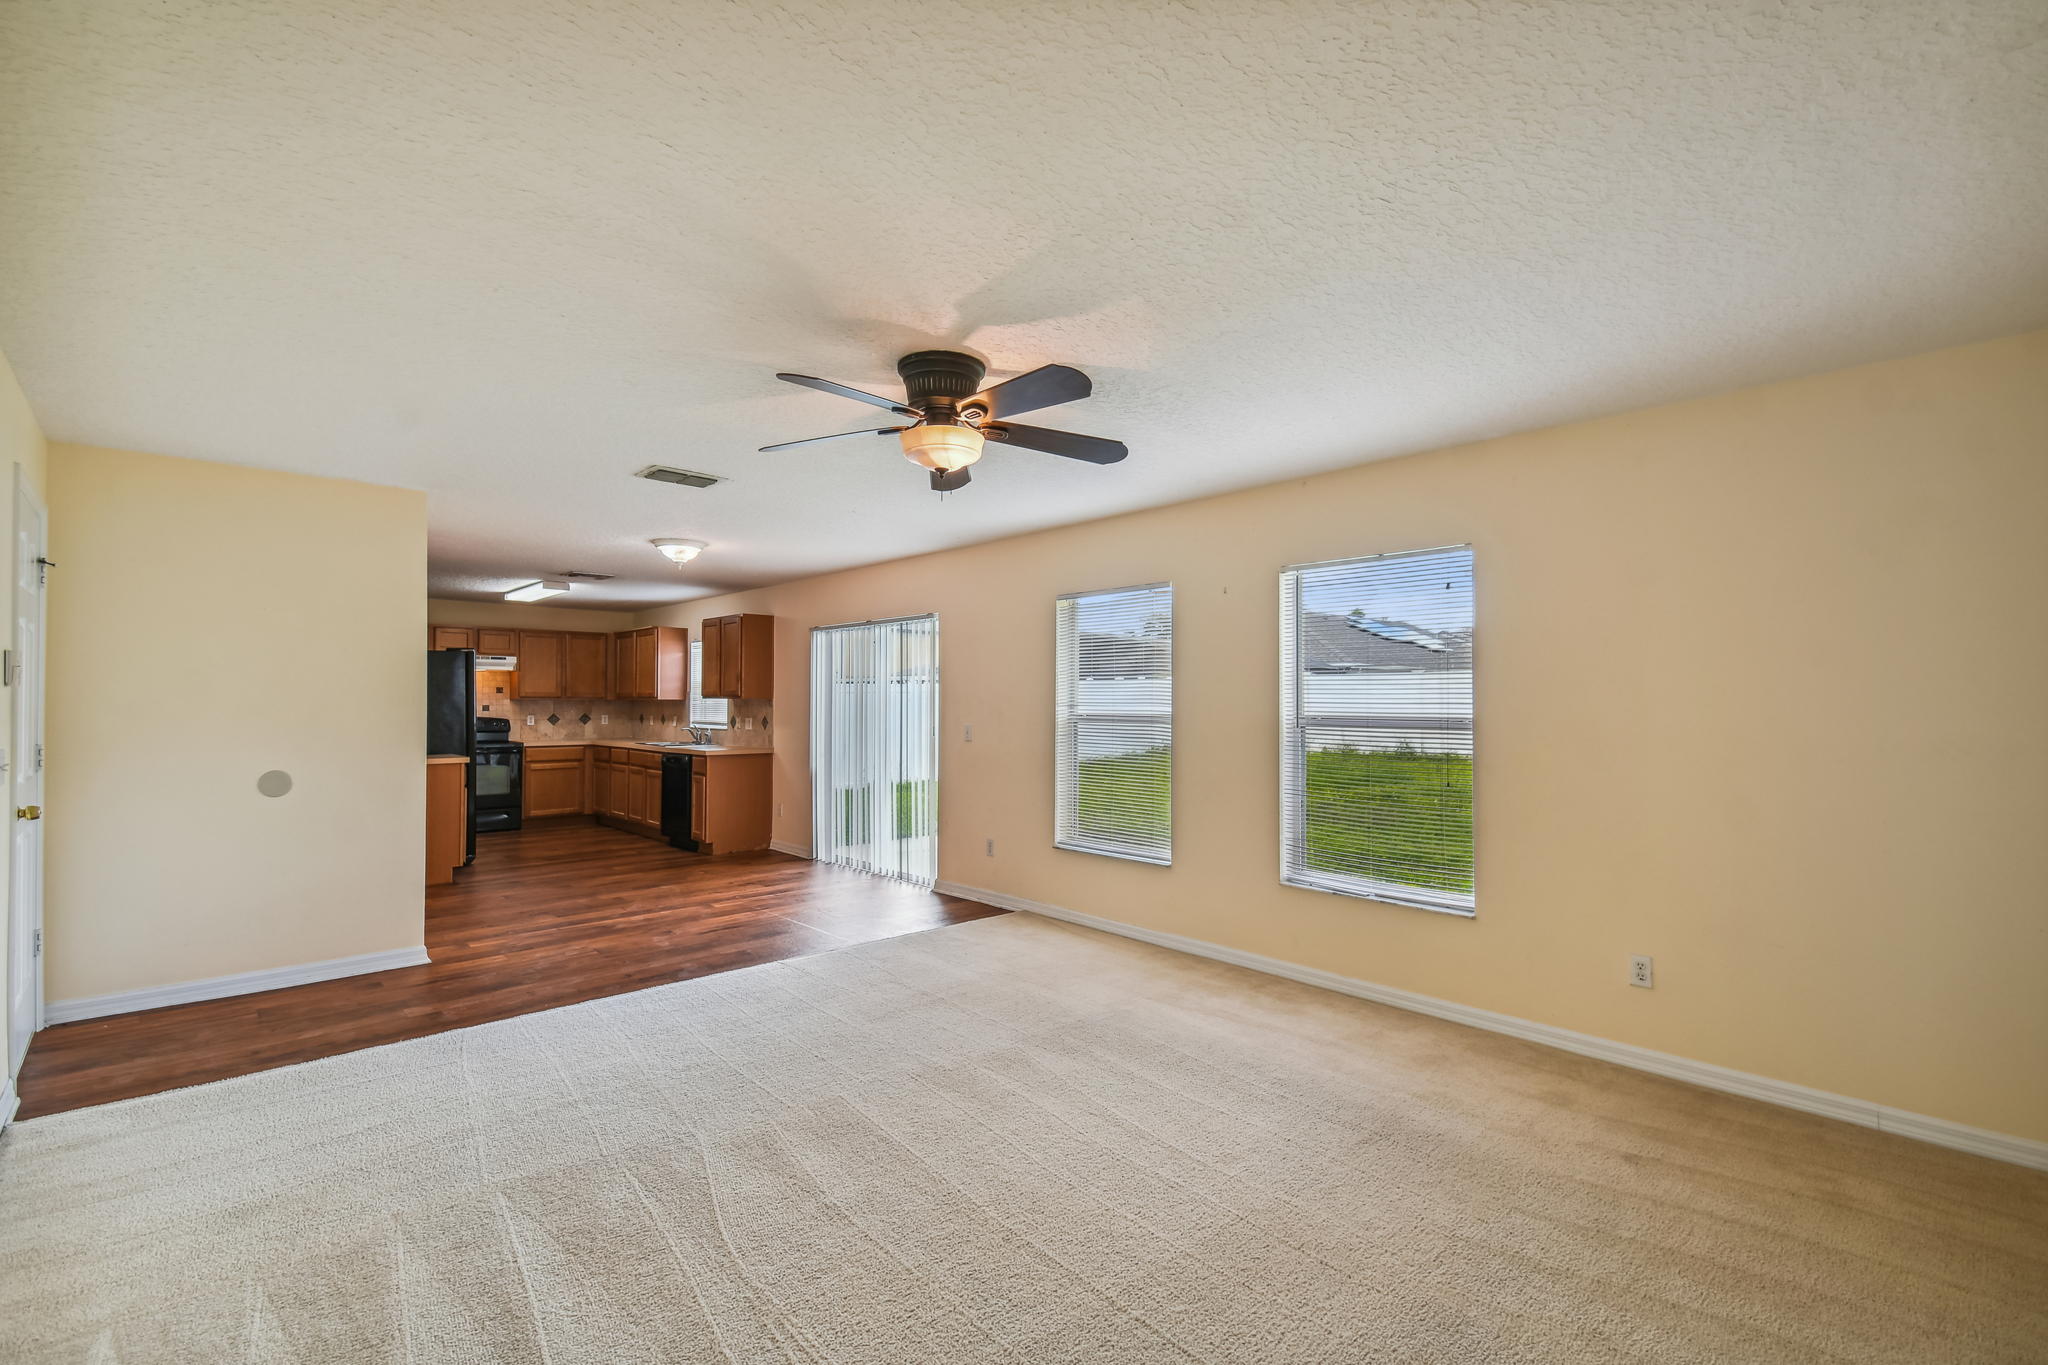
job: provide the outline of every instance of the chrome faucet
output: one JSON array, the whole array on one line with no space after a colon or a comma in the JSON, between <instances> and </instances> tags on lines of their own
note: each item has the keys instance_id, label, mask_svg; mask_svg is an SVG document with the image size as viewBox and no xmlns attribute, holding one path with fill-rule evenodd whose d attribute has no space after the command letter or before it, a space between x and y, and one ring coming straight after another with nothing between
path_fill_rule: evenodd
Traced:
<instances>
[{"instance_id":1,"label":"chrome faucet","mask_svg":"<svg viewBox=\"0 0 2048 1365\"><path fill-rule=\"evenodd\" d=\"M708 731L699 728L695 726L688 726L687 729L693 743L708 746L714 743Z\"/></svg>"}]
</instances>

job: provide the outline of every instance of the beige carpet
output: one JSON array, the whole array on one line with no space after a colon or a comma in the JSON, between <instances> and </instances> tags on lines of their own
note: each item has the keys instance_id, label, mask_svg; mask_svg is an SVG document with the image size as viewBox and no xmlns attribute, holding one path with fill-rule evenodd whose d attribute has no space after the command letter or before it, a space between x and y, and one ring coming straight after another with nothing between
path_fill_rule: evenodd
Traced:
<instances>
[{"instance_id":1,"label":"beige carpet","mask_svg":"<svg viewBox=\"0 0 2048 1365\"><path fill-rule=\"evenodd\" d=\"M947 1362L2036 1361L2048 1359L2048 1176L1708 1092L1019 914L855 947L151 1098L21 1123L0 1142L0 1358L10 1362Z\"/></svg>"}]
</instances>

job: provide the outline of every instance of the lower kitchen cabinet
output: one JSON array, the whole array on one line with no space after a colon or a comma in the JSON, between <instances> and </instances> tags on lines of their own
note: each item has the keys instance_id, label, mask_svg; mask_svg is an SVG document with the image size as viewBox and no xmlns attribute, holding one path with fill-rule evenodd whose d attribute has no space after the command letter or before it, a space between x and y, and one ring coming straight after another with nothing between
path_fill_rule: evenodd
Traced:
<instances>
[{"instance_id":1,"label":"lower kitchen cabinet","mask_svg":"<svg viewBox=\"0 0 2048 1365\"><path fill-rule=\"evenodd\" d=\"M771 835L771 754L763 753L697 755L691 754L690 837L703 853L728 853L767 848ZM587 809L602 822L627 831L662 838L662 752L592 744Z\"/></svg>"},{"instance_id":2,"label":"lower kitchen cabinet","mask_svg":"<svg viewBox=\"0 0 2048 1365\"><path fill-rule=\"evenodd\" d=\"M693 755L691 819L691 836L698 844L700 852L720 854L768 848L771 836L771 803L772 755L767 753Z\"/></svg>"},{"instance_id":3,"label":"lower kitchen cabinet","mask_svg":"<svg viewBox=\"0 0 2048 1365\"><path fill-rule=\"evenodd\" d=\"M593 774L591 810L600 820L635 833L657 837L661 836L660 753L607 746L593 746Z\"/></svg>"},{"instance_id":4,"label":"lower kitchen cabinet","mask_svg":"<svg viewBox=\"0 0 2048 1365\"><path fill-rule=\"evenodd\" d=\"M588 813L590 809L586 775L586 749L582 746L529 747L524 751L523 792L524 814L528 819Z\"/></svg>"}]
</instances>

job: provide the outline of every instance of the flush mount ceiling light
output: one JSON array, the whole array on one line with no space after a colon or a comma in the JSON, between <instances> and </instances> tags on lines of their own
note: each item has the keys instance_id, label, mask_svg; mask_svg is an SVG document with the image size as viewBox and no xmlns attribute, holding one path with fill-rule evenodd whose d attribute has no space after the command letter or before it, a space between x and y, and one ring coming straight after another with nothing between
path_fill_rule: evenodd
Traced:
<instances>
[{"instance_id":1,"label":"flush mount ceiling light","mask_svg":"<svg viewBox=\"0 0 2048 1365\"><path fill-rule=\"evenodd\" d=\"M649 542L671 560L679 569L692 560L708 547L705 542L687 539L665 538L656 538Z\"/></svg>"},{"instance_id":2,"label":"flush mount ceiling light","mask_svg":"<svg viewBox=\"0 0 2048 1365\"><path fill-rule=\"evenodd\" d=\"M906 457L930 472L930 488L943 493L963 487L969 482L968 468L982 457L984 439L1101 465L1122 461L1129 452L1122 442L1014 423L1010 416L1084 398L1092 392L1091 380L1077 370L1061 365L1046 365L993 386L984 387L985 365L977 356L951 351L922 351L903 356L896 366L906 388L903 402L810 376L779 372L784 381L877 406L912 420L907 424L781 443L761 448L764 453L853 436L897 434Z\"/></svg>"},{"instance_id":3,"label":"flush mount ceiling light","mask_svg":"<svg viewBox=\"0 0 2048 1365\"><path fill-rule=\"evenodd\" d=\"M524 602L533 601L567 593L571 590L571 584L565 581L553 580L539 580L514 589L504 594L504 601Z\"/></svg>"}]
</instances>

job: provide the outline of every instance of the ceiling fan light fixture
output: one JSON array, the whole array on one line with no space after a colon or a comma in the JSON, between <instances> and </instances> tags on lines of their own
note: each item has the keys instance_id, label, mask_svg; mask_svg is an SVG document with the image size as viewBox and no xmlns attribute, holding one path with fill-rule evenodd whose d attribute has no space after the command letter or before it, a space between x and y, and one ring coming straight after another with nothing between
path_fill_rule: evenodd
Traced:
<instances>
[{"instance_id":1,"label":"ceiling fan light fixture","mask_svg":"<svg viewBox=\"0 0 2048 1365\"><path fill-rule=\"evenodd\" d=\"M539 580L516 588L504 594L504 600L519 602L535 601L554 596L568 593L571 589L571 584L565 581L551 580Z\"/></svg>"},{"instance_id":2,"label":"ceiling fan light fixture","mask_svg":"<svg viewBox=\"0 0 2048 1365\"><path fill-rule=\"evenodd\" d=\"M680 568L698 556L708 546L705 542L687 539L667 538L656 538L649 542Z\"/></svg>"},{"instance_id":3,"label":"ceiling fan light fixture","mask_svg":"<svg viewBox=\"0 0 2048 1365\"><path fill-rule=\"evenodd\" d=\"M905 455L913 463L933 471L949 473L966 467L981 459L984 437L980 431L963 425L923 423L903 429L898 435Z\"/></svg>"}]
</instances>

